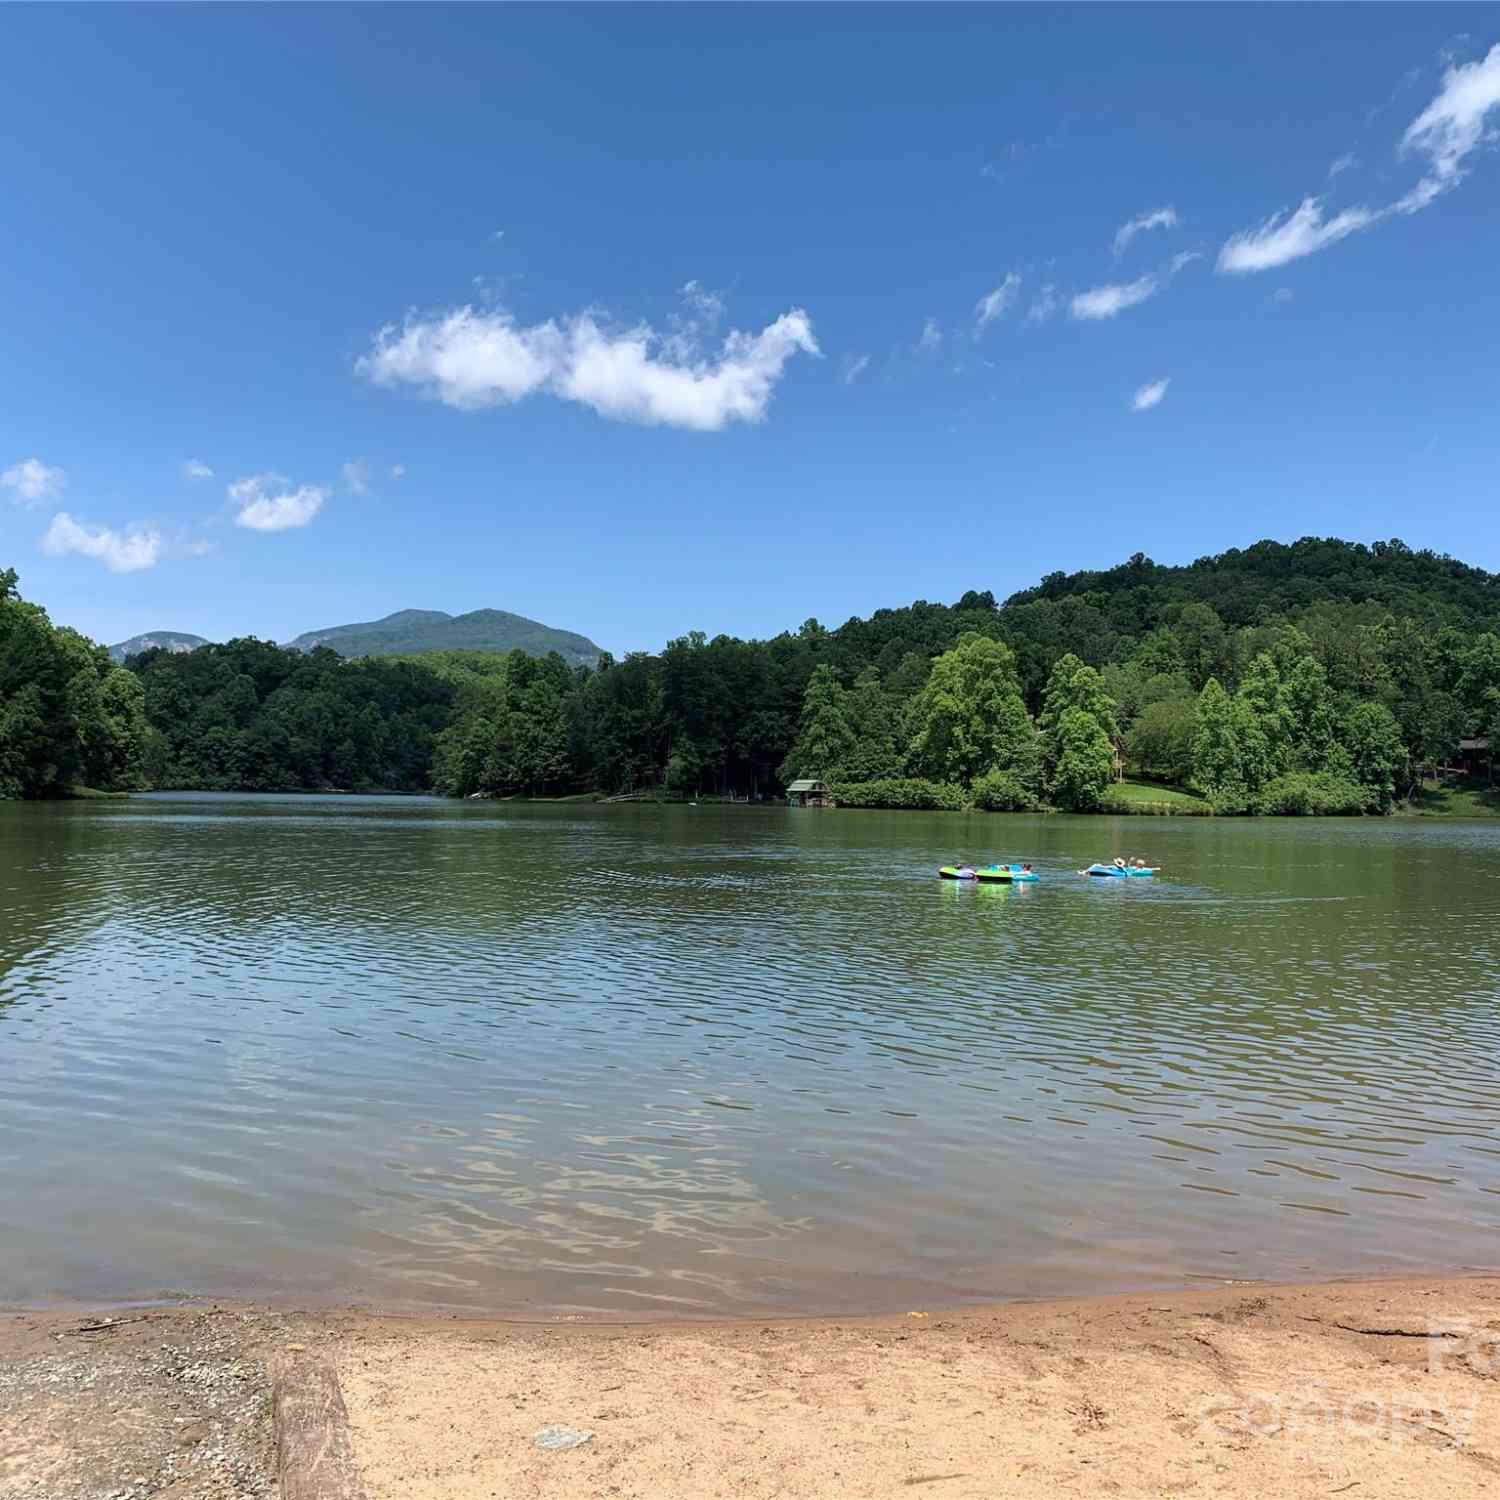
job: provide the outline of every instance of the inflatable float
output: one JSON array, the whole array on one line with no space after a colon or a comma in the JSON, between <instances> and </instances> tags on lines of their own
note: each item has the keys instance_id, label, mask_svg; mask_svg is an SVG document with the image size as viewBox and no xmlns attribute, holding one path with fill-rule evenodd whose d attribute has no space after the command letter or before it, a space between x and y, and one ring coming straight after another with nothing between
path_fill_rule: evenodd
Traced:
<instances>
[{"instance_id":1,"label":"inflatable float","mask_svg":"<svg viewBox=\"0 0 1500 1500\"><path fill-rule=\"evenodd\" d=\"M1088 876L1114 878L1155 876L1161 867L1121 867L1113 865L1095 864L1080 872Z\"/></svg>"},{"instance_id":2,"label":"inflatable float","mask_svg":"<svg viewBox=\"0 0 1500 1500\"><path fill-rule=\"evenodd\" d=\"M1027 871L1018 866L994 866L973 868L947 866L941 867L939 873L945 879L998 883L1017 883L1034 882L1039 878L1034 871Z\"/></svg>"}]
</instances>

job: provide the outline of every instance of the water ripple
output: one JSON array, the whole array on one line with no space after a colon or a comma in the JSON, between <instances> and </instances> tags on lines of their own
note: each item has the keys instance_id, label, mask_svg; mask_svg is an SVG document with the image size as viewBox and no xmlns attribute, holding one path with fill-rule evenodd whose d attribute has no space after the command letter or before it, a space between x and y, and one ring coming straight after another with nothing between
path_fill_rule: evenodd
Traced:
<instances>
[{"instance_id":1,"label":"water ripple","mask_svg":"<svg viewBox=\"0 0 1500 1500\"><path fill-rule=\"evenodd\" d=\"M1500 828L1479 823L1134 821L799 813L765 809L468 806L418 799L190 797L0 809L0 1161L7 1187L0 1300L137 1295L163 1286L591 1314L829 1310L1170 1283L1224 1275L1290 1276L1492 1263L1500 1208ZM1033 859L1044 877L1035 887L967 887L934 879L936 863L992 855ZM1168 869L1158 882L1081 881L1080 864L1113 853L1148 853Z\"/></svg>"}]
</instances>

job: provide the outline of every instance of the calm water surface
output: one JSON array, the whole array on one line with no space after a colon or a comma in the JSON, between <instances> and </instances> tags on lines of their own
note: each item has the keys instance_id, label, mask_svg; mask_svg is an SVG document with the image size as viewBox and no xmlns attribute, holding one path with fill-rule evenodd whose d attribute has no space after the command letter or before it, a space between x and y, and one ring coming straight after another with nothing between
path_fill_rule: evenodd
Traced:
<instances>
[{"instance_id":1,"label":"calm water surface","mask_svg":"<svg viewBox=\"0 0 1500 1500\"><path fill-rule=\"evenodd\" d=\"M1500 824L955 817L727 808L458 805L429 800L182 796L0 809L0 1301L124 1298L166 1292L313 1296L554 1316L830 1312L1257 1277L1495 1266L1500 1224ZM964 888L934 878L938 862L994 856L1035 859L1044 879L1032 888ZM1071 872L1118 851L1165 864L1161 882L1089 882Z\"/></svg>"}]
</instances>

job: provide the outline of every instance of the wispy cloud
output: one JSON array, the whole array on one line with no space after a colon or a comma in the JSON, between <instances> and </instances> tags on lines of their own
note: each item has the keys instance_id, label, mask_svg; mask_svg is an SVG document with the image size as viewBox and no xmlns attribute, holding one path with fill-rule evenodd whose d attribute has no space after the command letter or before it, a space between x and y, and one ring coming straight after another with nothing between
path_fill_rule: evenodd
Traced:
<instances>
[{"instance_id":1,"label":"wispy cloud","mask_svg":"<svg viewBox=\"0 0 1500 1500\"><path fill-rule=\"evenodd\" d=\"M923 353L934 353L940 348L942 341L942 333L939 325L935 319L929 317L925 321L916 346L917 351Z\"/></svg>"},{"instance_id":2,"label":"wispy cloud","mask_svg":"<svg viewBox=\"0 0 1500 1500\"><path fill-rule=\"evenodd\" d=\"M1107 284L1076 295L1071 299L1070 310L1073 318L1081 320L1099 320L1113 318L1120 312L1144 302L1159 290L1160 283L1154 275L1147 275L1128 283Z\"/></svg>"},{"instance_id":3,"label":"wispy cloud","mask_svg":"<svg viewBox=\"0 0 1500 1500\"><path fill-rule=\"evenodd\" d=\"M191 481L207 480L214 478L214 471L209 465L198 459L189 459L182 464L182 471L185 478Z\"/></svg>"},{"instance_id":4,"label":"wispy cloud","mask_svg":"<svg viewBox=\"0 0 1500 1500\"><path fill-rule=\"evenodd\" d=\"M698 280L693 279L684 284L680 290L680 294L698 320L710 327L715 327L724 317L726 309L724 294L705 288Z\"/></svg>"},{"instance_id":5,"label":"wispy cloud","mask_svg":"<svg viewBox=\"0 0 1500 1500\"><path fill-rule=\"evenodd\" d=\"M1428 156L1433 178L1447 187L1462 179L1464 159L1484 140L1484 122L1490 110L1500 106L1500 43L1496 43L1482 59L1446 70L1439 94L1407 129L1402 139L1402 151L1418 151Z\"/></svg>"},{"instance_id":6,"label":"wispy cloud","mask_svg":"<svg viewBox=\"0 0 1500 1500\"><path fill-rule=\"evenodd\" d=\"M1002 283L979 299L975 309L976 324L974 335L977 339L989 325L1004 314L1015 302L1020 293L1021 279L1019 273L1012 271L1007 274Z\"/></svg>"},{"instance_id":7,"label":"wispy cloud","mask_svg":"<svg viewBox=\"0 0 1500 1500\"><path fill-rule=\"evenodd\" d=\"M1440 91L1402 135L1400 154L1420 153L1428 158L1428 170L1413 188L1390 204L1374 209L1361 205L1348 208L1327 219L1320 196L1306 196L1295 210L1282 210L1251 229L1234 234L1221 248L1217 266L1221 272L1246 273L1275 268L1321 250L1396 215L1413 215L1459 184L1466 174L1466 160L1486 138L1485 121L1490 111L1500 106L1500 44L1494 45L1483 59L1446 69Z\"/></svg>"},{"instance_id":8,"label":"wispy cloud","mask_svg":"<svg viewBox=\"0 0 1500 1500\"><path fill-rule=\"evenodd\" d=\"M1113 249L1117 258L1123 254L1135 237L1144 232L1160 228L1176 228L1180 221L1174 207L1168 206L1141 214L1120 227L1114 238Z\"/></svg>"},{"instance_id":9,"label":"wispy cloud","mask_svg":"<svg viewBox=\"0 0 1500 1500\"><path fill-rule=\"evenodd\" d=\"M1150 410L1159 405L1165 397L1170 381L1170 376L1141 385L1135 392L1131 401L1131 411L1142 412Z\"/></svg>"},{"instance_id":10,"label":"wispy cloud","mask_svg":"<svg viewBox=\"0 0 1500 1500\"><path fill-rule=\"evenodd\" d=\"M346 489L358 496L364 496L369 492L370 466L364 459L352 459L342 465L341 476Z\"/></svg>"},{"instance_id":11,"label":"wispy cloud","mask_svg":"<svg viewBox=\"0 0 1500 1500\"><path fill-rule=\"evenodd\" d=\"M1060 300L1055 285L1050 283L1043 285L1026 312L1027 321L1039 323L1047 320L1056 312L1060 305Z\"/></svg>"},{"instance_id":12,"label":"wispy cloud","mask_svg":"<svg viewBox=\"0 0 1500 1500\"><path fill-rule=\"evenodd\" d=\"M1330 165L1327 174L1330 179L1334 178L1358 165L1358 159L1354 152L1348 152L1336 158Z\"/></svg>"},{"instance_id":13,"label":"wispy cloud","mask_svg":"<svg viewBox=\"0 0 1500 1500\"><path fill-rule=\"evenodd\" d=\"M1055 150L1062 146L1064 141L1064 132L1060 129L1039 140L1015 139L1005 145L996 157L982 163L979 170L982 177L998 182L1004 182L1012 171L1029 158L1044 150Z\"/></svg>"},{"instance_id":14,"label":"wispy cloud","mask_svg":"<svg viewBox=\"0 0 1500 1500\"><path fill-rule=\"evenodd\" d=\"M851 385L866 371L871 362L871 356L867 353L857 357L851 356L846 358L842 372L842 379L844 384Z\"/></svg>"},{"instance_id":15,"label":"wispy cloud","mask_svg":"<svg viewBox=\"0 0 1500 1500\"><path fill-rule=\"evenodd\" d=\"M329 494L327 487L306 485L292 489L285 477L273 472L239 479L228 486L229 499L235 508L234 524L259 532L274 532L306 526L319 514Z\"/></svg>"},{"instance_id":16,"label":"wispy cloud","mask_svg":"<svg viewBox=\"0 0 1500 1500\"><path fill-rule=\"evenodd\" d=\"M403 326L389 325L375 335L371 352L356 362L357 373L382 386L412 385L452 407L470 410L515 403L537 392L583 404L607 419L715 432L736 421L754 423L763 420L787 362L797 353L819 354L810 319L800 308L787 312L756 334L731 330L713 358L696 354L682 325L665 337L644 324L613 330L587 311L564 321L520 325L507 310L481 311L467 305L435 318L411 318Z\"/></svg>"},{"instance_id":17,"label":"wispy cloud","mask_svg":"<svg viewBox=\"0 0 1500 1500\"><path fill-rule=\"evenodd\" d=\"M391 467L390 473L392 480L399 480L405 477L407 471L404 464L398 463Z\"/></svg>"},{"instance_id":18,"label":"wispy cloud","mask_svg":"<svg viewBox=\"0 0 1500 1500\"><path fill-rule=\"evenodd\" d=\"M1331 219L1324 219L1321 197L1307 197L1294 211L1275 214L1253 229L1242 231L1231 237L1221 249L1217 264L1220 272L1243 273L1272 269L1321 250L1377 222L1380 215L1363 207L1346 209Z\"/></svg>"},{"instance_id":19,"label":"wispy cloud","mask_svg":"<svg viewBox=\"0 0 1500 1500\"><path fill-rule=\"evenodd\" d=\"M163 553L163 537L155 529L133 526L121 532L102 526L91 526L76 520L66 512L58 512L40 542L42 553L53 556L76 554L100 561L111 573L124 574L147 570L155 566Z\"/></svg>"},{"instance_id":20,"label":"wispy cloud","mask_svg":"<svg viewBox=\"0 0 1500 1500\"><path fill-rule=\"evenodd\" d=\"M37 506L59 495L67 482L63 469L48 466L38 458L32 457L14 464L0 474L0 486L13 492L14 502L27 507Z\"/></svg>"}]
</instances>

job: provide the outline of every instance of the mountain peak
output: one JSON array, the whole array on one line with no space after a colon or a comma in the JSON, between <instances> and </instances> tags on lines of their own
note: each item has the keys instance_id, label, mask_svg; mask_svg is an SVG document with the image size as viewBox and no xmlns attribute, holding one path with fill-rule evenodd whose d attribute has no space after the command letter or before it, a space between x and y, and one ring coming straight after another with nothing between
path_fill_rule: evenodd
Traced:
<instances>
[{"instance_id":1,"label":"mountain peak","mask_svg":"<svg viewBox=\"0 0 1500 1500\"><path fill-rule=\"evenodd\" d=\"M518 649L539 657L555 651L572 665L594 665L602 651L593 641L578 633L557 629L506 610L483 608L456 616L441 610L401 609L377 620L338 625L302 633L285 645L306 652L324 646L347 658L417 654L425 651L450 650L505 652ZM210 643L201 636L175 631L150 631L109 647L111 659L119 662L152 648L184 653Z\"/></svg>"},{"instance_id":2,"label":"mountain peak","mask_svg":"<svg viewBox=\"0 0 1500 1500\"><path fill-rule=\"evenodd\" d=\"M593 664L600 657L600 647L583 635L555 628L505 610L486 608L455 616L442 611L404 609L377 620L331 627L303 633L286 644L302 651L325 646L347 657L409 655L431 650L461 650L503 652L519 649L536 656L555 651L571 664Z\"/></svg>"},{"instance_id":3,"label":"mountain peak","mask_svg":"<svg viewBox=\"0 0 1500 1500\"><path fill-rule=\"evenodd\" d=\"M160 630L142 633L108 647L111 660L117 663L123 663L130 657L152 649L160 649L172 652L189 652L210 642L200 636L182 632Z\"/></svg>"}]
</instances>

